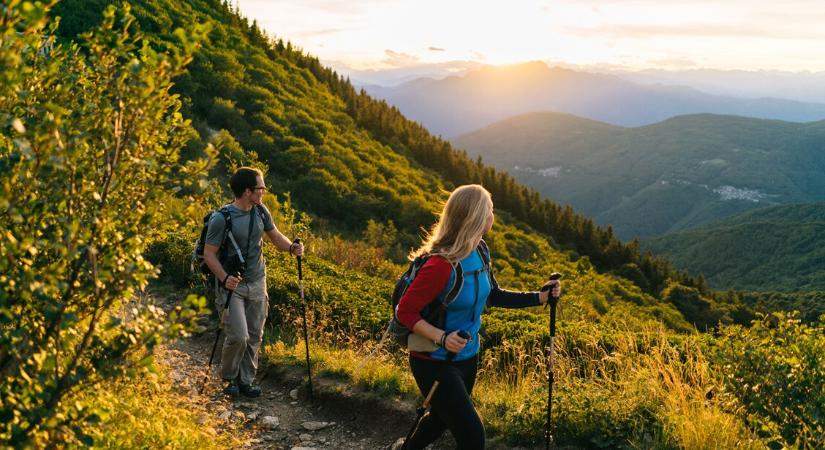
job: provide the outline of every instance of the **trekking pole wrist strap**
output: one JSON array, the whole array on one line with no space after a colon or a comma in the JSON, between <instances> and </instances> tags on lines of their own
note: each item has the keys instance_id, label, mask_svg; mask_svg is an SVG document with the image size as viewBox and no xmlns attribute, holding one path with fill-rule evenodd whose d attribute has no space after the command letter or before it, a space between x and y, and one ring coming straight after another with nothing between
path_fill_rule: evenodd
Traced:
<instances>
[{"instance_id":1,"label":"trekking pole wrist strap","mask_svg":"<svg viewBox=\"0 0 825 450\"><path fill-rule=\"evenodd\" d=\"M225 288L227 281L231 274L227 273L222 282L222 284Z\"/></svg>"},{"instance_id":2,"label":"trekking pole wrist strap","mask_svg":"<svg viewBox=\"0 0 825 450\"><path fill-rule=\"evenodd\" d=\"M442 335L440 339L435 344L442 348L446 348L446 341L448 334L445 330Z\"/></svg>"}]
</instances>

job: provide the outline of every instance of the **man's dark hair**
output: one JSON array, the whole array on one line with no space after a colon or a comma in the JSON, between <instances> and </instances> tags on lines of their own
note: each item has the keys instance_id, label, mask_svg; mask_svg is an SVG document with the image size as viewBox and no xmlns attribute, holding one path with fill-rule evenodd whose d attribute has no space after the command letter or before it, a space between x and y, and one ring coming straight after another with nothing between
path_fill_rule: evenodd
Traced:
<instances>
[{"instance_id":1,"label":"man's dark hair","mask_svg":"<svg viewBox=\"0 0 825 450\"><path fill-rule=\"evenodd\" d=\"M263 175L261 171L255 168L249 167L241 167L234 173L230 179L230 186L236 198L240 198L247 189L252 189L256 187L256 177L260 175L263 179Z\"/></svg>"}]
</instances>

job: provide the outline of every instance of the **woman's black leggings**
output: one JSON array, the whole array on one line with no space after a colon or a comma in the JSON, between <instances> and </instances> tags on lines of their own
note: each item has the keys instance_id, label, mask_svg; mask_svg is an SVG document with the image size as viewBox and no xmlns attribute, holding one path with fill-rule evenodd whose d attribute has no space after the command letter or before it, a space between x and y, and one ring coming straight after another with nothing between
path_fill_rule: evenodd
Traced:
<instances>
[{"instance_id":1,"label":"woman's black leggings","mask_svg":"<svg viewBox=\"0 0 825 450\"><path fill-rule=\"evenodd\" d=\"M443 361L433 361L410 357L412 373L421 392L425 398L436 378L440 383L432 399L430 412L426 414L407 444L408 449L422 449L440 437L446 429L450 430L457 444L457 448L477 450L485 448L485 432L482 422L471 401L470 396L475 382L477 369L477 355L467 360L447 364Z\"/></svg>"}]
</instances>

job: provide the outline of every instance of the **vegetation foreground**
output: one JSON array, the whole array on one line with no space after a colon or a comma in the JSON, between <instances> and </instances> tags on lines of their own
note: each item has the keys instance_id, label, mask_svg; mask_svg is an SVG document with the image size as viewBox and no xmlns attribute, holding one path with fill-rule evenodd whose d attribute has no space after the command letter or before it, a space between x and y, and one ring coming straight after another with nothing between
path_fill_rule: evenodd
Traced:
<instances>
[{"instance_id":1,"label":"vegetation foreground","mask_svg":"<svg viewBox=\"0 0 825 450\"><path fill-rule=\"evenodd\" d=\"M128 6L106 8L101 23L72 40L54 41L57 25L43 5L11 0L0 9L0 221L0 332L0 446L13 448L66 447L224 447L234 445L231 436L206 434L165 387L164 371L152 361L155 347L197 329L207 301L195 294L167 314L141 296L153 278L203 294L187 271L191 244L206 206L216 206L223 189L209 178L241 163L271 168L282 195L265 199L286 235L304 237L309 250L304 272L316 369L383 395L416 398L401 351L386 344L376 348L390 314L387 298L417 224L428 222L441 190L461 181L447 169L425 167L388 124L365 125L352 117L375 105L363 97L348 106L305 65L311 59L268 39L220 1L134 3L141 26ZM771 313L744 327L748 313L736 299L707 291L701 281L676 274L569 212L542 202L541 214L524 208L536 195L478 163L474 173L489 180L502 218L488 237L499 282L512 288L536 288L551 269L565 273L565 291L559 326L555 428L560 446L592 448L817 448L825 444L825 335L821 319L805 325L792 313ZM539 311L494 311L487 314L481 381L475 397L489 433L515 445L541 442L546 394L544 352L548 341L547 316ZM268 79L273 91L243 92L281 110L273 112L235 109L240 101L208 99L209 115L196 92L204 72L214 77L238 69L231 53L217 58L213 45L222 39L273 50L256 56L275 62L289 82ZM298 364L303 343L296 339L300 306L293 259L268 252L271 307L266 357L272 364ZM147 16L186 28L163 36L153 31ZM291 143L286 149L267 143L261 124ZM442 153L455 170L467 158L445 146ZM92 7L61 11L74 26ZM212 17L196 27L183 18L188 10ZM359 184L350 190L337 178L359 170ZM291 189L300 194L301 213L284 193ZM244 130L232 129L253 116L258 126ZM356 149L333 156L348 138ZM318 107L295 117L292 110L308 104ZM697 333L695 325L715 327L712 333ZM547 225L545 218L566 215L567 219ZM316 118L322 110L333 116L327 121ZM387 182L400 173L406 183ZM150 408L141 398L160 399ZM297 160L301 173L288 172Z\"/></svg>"}]
</instances>

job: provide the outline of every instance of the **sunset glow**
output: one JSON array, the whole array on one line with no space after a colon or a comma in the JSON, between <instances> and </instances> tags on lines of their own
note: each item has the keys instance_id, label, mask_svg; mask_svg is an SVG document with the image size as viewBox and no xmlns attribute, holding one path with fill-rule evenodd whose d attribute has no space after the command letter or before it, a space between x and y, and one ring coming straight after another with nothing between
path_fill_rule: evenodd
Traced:
<instances>
[{"instance_id":1,"label":"sunset glow","mask_svg":"<svg viewBox=\"0 0 825 450\"><path fill-rule=\"evenodd\" d=\"M476 0L436 1L367 0L355 1L319 0L239 0L239 6L243 14L257 21L268 32L289 40L325 61L343 63L350 67L384 69L447 61L474 61L492 64L502 64L533 60L542 60L581 65L618 65L630 68L689 68L805 70L825 71L825 10L820 2L794 0L783 2L752 0L705 1L629 0L604 1L586 0L480 1Z\"/></svg>"}]
</instances>

